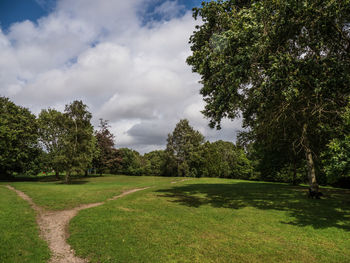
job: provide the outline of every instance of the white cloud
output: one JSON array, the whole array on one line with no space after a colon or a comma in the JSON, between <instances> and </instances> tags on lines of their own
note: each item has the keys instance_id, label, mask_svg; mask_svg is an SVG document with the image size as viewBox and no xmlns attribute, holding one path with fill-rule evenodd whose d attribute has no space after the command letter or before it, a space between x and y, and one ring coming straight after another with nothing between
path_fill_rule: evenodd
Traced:
<instances>
[{"instance_id":1,"label":"white cloud","mask_svg":"<svg viewBox=\"0 0 350 263\"><path fill-rule=\"evenodd\" d=\"M165 2L155 8L154 13L159 15L165 18L166 19L170 19L176 17L181 14L182 11L184 11L185 7L186 6L180 5L176 2L178 1L165 1Z\"/></svg>"},{"instance_id":2,"label":"white cloud","mask_svg":"<svg viewBox=\"0 0 350 263\"><path fill-rule=\"evenodd\" d=\"M51 14L39 20L36 24L26 21L12 25L6 35L0 31L0 93L9 97L17 103L29 107L37 114L42 108L55 107L62 111L65 104L80 98L88 105L94 116L94 124L100 118L110 120L118 147L130 147L143 152L164 147L167 135L181 118L188 118L193 126L200 131L210 140L220 139L234 140L236 131L240 126L240 122L224 121L222 131L210 130L200 111L204 106L199 90L198 76L192 73L190 67L186 65L185 60L190 53L188 39L194 29L195 23L189 12L180 17L173 17L167 21L152 21L152 26L142 25L138 16L149 0L113 1L78 0L74 1L61 0ZM155 11L160 12L174 12L183 8L168 0Z\"/></svg>"}]
</instances>

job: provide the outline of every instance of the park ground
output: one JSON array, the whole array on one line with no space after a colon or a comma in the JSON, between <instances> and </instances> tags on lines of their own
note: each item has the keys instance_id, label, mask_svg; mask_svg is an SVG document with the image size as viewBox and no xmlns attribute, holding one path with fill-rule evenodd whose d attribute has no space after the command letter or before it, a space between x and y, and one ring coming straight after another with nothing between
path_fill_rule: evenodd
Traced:
<instances>
[{"instance_id":1,"label":"park ground","mask_svg":"<svg viewBox=\"0 0 350 263\"><path fill-rule=\"evenodd\" d=\"M150 187L96 207L80 211L70 222L68 230L70 235L67 241L75 251L76 255L92 262L306 262L350 262L350 191L342 189L322 188L325 197L319 200L307 198L307 186L292 186L287 184L211 178L189 179L177 178L155 177L104 176L75 179L69 186L58 181L20 182L0 182L0 262L47 262L50 258L50 251L45 241L40 238L35 212L28 203L5 186L10 185L31 197L35 204L49 210L60 210L71 209L80 205L105 201L130 189Z\"/></svg>"}]
</instances>

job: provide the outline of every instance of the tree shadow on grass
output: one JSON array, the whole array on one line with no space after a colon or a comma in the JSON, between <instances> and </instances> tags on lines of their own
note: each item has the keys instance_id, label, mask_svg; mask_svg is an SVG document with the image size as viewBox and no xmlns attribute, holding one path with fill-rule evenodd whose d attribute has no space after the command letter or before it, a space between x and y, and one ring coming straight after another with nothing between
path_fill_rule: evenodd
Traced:
<instances>
[{"instance_id":1,"label":"tree shadow on grass","mask_svg":"<svg viewBox=\"0 0 350 263\"><path fill-rule=\"evenodd\" d=\"M240 209L246 207L252 207L265 210L276 210L285 211L289 213L291 221L282 223L300 226L312 226L316 229L334 227L350 231L350 190L336 189L321 189L325 196L321 199L311 199L307 198L307 188L280 184L260 182L239 182L230 184L189 184L166 189L157 190L159 197L163 197L170 198L170 202L174 202L191 207L199 207L205 205L209 205L216 208L223 208Z\"/></svg>"},{"instance_id":2,"label":"tree shadow on grass","mask_svg":"<svg viewBox=\"0 0 350 263\"><path fill-rule=\"evenodd\" d=\"M61 181L57 182L56 183L56 184L65 185L80 185L85 184L90 182L86 180L80 180L82 179L74 180L75 179L71 180L68 182Z\"/></svg>"}]
</instances>

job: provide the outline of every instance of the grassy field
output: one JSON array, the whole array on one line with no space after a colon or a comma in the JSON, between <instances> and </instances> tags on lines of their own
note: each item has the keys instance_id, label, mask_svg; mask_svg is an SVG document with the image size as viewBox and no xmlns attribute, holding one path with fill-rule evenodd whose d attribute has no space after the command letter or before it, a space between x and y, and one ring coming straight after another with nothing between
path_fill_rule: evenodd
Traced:
<instances>
[{"instance_id":1,"label":"grassy field","mask_svg":"<svg viewBox=\"0 0 350 263\"><path fill-rule=\"evenodd\" d=\"M326 198L319 200L306 199L306 188L289 186L284 184L203 178L180 182L181 178L137 177L114 176L108 177L81 179L70 185L64 185L54 182L22 182L10 183L15 187L27 193L37 203L51 209L59 209L70 208L82 203L102 201L127 189L148 186L152 188L132 194L100 206L81 211L71 222L69 230L71 234L68 241L80 256L89 259L93 262L350 262L350 191L330 188L322 189ZM7 198L16 198L13 193L9 193L0 186ZM14 208L25 211L29 207L22 203L23 207ZM175 184L169 183L175 180L180 181Z\"/></svg>"},{"instance_id":2,"label":"grassy field","mask_svg":"<svg viewBox=\"0 0 350 263\"><path fill-rule=\"evenodd\" d=\"M48 261L50 255L49 250L45 242L39 238L39 231L35 221L35 213L30 207L27 202L18 197L15 193L0 185L0 262L9 263L14 263L35 262L39 263Z\"/></svg>"},{"instance_id":3,"label":"grassy field","mask_svg":"<svg viewBox=\"0 0 350 263\"><path fill-rule=\"evenodd\" d=\"M92 262L350 262L350 197L349 192L328 189L324 191L328 198L321 200L307 200L304 189L281 184L213 179L196 179L163 188L147 190L106 205L81 212L71 223L70 230L72 234L69 241L81 256L90 258Z\"/></svg>"},{"instance_id":4,"label":"grassy field","mask_svg":"<svg viewBox=\"0 0 350 263\"><path fill-rule=\"evenodd\" d=\"M82 204L104 201L107 199L119 194L123 191L128 189L145 187L150 186L156 186L164 183L168 183L172 180L171 178L149 177L114 176L107 176L103 177L87 177L73 180L70 184L66 185L59 181L47 182L17 182L11 183L11 185L29 195L35 203L48 209L57 210L72 208Z\"/></svg>"}]
</instances>

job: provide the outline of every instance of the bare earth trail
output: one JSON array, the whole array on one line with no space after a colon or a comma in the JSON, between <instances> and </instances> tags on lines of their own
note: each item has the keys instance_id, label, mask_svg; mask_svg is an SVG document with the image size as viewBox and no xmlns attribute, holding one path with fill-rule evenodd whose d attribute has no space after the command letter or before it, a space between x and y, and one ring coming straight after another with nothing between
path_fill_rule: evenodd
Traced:
<instances>
[{"instance_id":1,"label":"bare earth trail","mask_svg":"<svg viewBox=\"0 0 350 263\"><path fill-rule=\"evenodd\" d=\"M173 184L180 182L188 181L189 180L193 180L191 179L183 179L178 181L174 181L170 182Z\"/></svg>"},{"instance_id":2,"label":"bare earth trail","mask_svg":"<svg viewBox=\"0 0 350 263\"><path fill-rule=\"evenodd\" d=\"M76 257L74 251L66 241L69 236L68 230L68 226L71 219L78 214L79 211L90 208L99 206L110 200L114 200L135 192L149 188L150 187L143 188L139 188L126 191L121 194L106 200L107 201L88 204L84 204L74 208L60 211L49 211L35 204L29 196L11 186L7 185L6 187L11 190L16 192L19 196L28 202L37 213L37 222L40 228L42 238L48 242L48 245L52 253L51 259L48 261L51 263L85 263L89 260Z\"/></svg>"}]
</instances>

